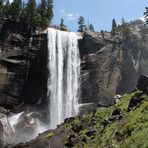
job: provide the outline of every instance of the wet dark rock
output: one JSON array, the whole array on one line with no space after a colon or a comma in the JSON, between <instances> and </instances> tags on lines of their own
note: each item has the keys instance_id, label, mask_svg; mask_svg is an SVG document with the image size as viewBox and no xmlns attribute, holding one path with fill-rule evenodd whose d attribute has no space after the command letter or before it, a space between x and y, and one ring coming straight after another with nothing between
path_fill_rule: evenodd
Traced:
<instances>
[{"instance_id":1,"label":"wet dark rock","mask_svg":"<svg viewBox=\"0 0 148 148\"><path fill-rule=\"evenodd\" d=\"M148 93L148 76L143 74L143 75L140 76L138 80L137 88L140 90Z\"/></svg>"},{"instance_id":2,"label":"wet dark rock","mask_svg":"<svg viewBox=\"0 0 148 148\"><path fill-rule=\"evenodd\" d=\"M76 124L78 125L74 125L72 129L73 129L74 132L79 133L82 129L83 128L82 124Z\"/></svg>"},{"instance_id":3,"label":"wet dark rock","mask_svg":"<svg viewBox=\"0 0 148 148\"><path fill-rule=\"evenodd\" d=\"M116 109L112 112L112 116L120 115L121 114L121 110L122 109L118 108Z\"/></svg>"},{"instance_id":4,"label":"wet dark rock","mask_svg":"<svg viewBox=\"0 0 148 148\"><path fill-rule=\"evenodd\" d=\"M105 120L101 122L101 125L103 125L104 129L110 122L107 120Z\"/></svg>"},{"instance_id":5,"label":"wet dark rock","mask_svg":"<svg viewBox=\"0 0 148 148\"><path fill-rule=\"evenodd\" d=\"M123 138L121 133L117 132L115 134L115 138L119 141L123 140L121 139Z\"/></svg>"},{"instance_id":6,"label":"wet dark rock","mask_svg":"<svg viewBox=\"0 0 148 148\"><path fill-rule=\"evenodd\" d=\"M97 123L96 118L94 117L92 117L91 122L92 125L96 125Z\"/></svg>"},{"instance_id":7,"label":"wet dark rock","mask_svg":"<svg viewBox=\"0 0 148 148\"><path fill-rule=\"evenodd\" d=\"M118 120L121 120L123 117L123 115L119 115L118 118Z\"/></svg>"},{"instance_id":8,"label":"wet dark rock","mask_svg":"<svg viewBox=\"0 0 148 148\"><path fill-rule=\"evenodd\" d=\"M66 118L64 121L64 123L68 123L73 121L75 118L73 117L69 117L71 118Z\"/></svg>"},{"instance_id":9,"label":"wet dark rock","mask_svg":"<svg viewBox=\"0 0 148 148\"><path fill-rule=\"evenodd\" d=\"M113 122L117 120L117 116L111 116L111 118L110 116L108 120L111 122Z\"/></svg>"},{"instance_id":10,"label":"wet dark rock","mask_svg":"<svg viewBox=\"0 0 148 148\"><path fill-rule=\"evenodd\" d=\"M87 139L88 138L84 137L82 138L82 142L87 143Z\"/></svg>"},{"instance_id":11,"label":"wet dark rock","mask_svg":"<svg viewBox=\"0 0 148 148\"><path fill-rule=\"evenodd\" d=\"M96 132L96 130L88 130L90 131L86 132L86 135L89 137L94 136Z\"/></svg>"},{"instance_id":12,"label":"wet dark rock","mask_svg":"<svg viewBox=\"0 0 148 148\"><path fill-rule=\"evenodd\" d=\"M112 113L111 117L108 118L109 123L110 122L113 122L117 120L121 120L123 116L121 113L121 108L116 108Z\"/></svg>"},{"instance_id":13,"label":"wet dark rock","mask_svg":"<svg viewBox=\"0 0 148 148\"><path fill-rule=\"evenodd\" d=\"M66 148L67 147L71 147L70 148L74 146L72 143L65 143Z\"/></svg>"},{"instance_id":14,"label":"wet dark rock","mask_svg":"<svg viewBox=\"0 0 148 148\"><path fill-rule=\"evenodd\" d=\"M139 98L135 97L131 99L129 103L128 110L129 111L135 107L136 107L145 99L141 98Z\"/></svg>"},{"instance_id":15,"label":"wet dark rock","mask_svg":"<svg viewBox=\"0 0 148 148\"><path fill-rule=\"evenodd\" d=\"M75 135L70 135L68 139L68 144L72 146L73 146L78 143L78 141Z\"/></svg>"}]
</instances>

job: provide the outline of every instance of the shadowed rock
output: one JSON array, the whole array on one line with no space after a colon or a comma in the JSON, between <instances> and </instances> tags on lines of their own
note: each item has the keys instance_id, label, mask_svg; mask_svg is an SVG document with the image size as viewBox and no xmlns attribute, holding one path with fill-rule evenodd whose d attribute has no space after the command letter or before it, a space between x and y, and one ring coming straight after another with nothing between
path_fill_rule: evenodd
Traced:
<instances>
[{"instance_id":1,"label":"shadowed rock","mask_svg":"<svg viewBox=\"0 0 148 148\"><path fill-rule=\"evenodd\" d=\"M148 93L148 76L143 74L139 77L138 81L137 88L140 90Z\"/></svg>"}]
</instances>

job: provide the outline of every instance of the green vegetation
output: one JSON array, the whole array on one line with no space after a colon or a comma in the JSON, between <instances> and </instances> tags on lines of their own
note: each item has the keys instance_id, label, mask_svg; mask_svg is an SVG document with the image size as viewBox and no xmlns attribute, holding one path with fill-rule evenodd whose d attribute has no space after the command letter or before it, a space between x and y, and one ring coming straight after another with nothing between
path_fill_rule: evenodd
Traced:
<instances>
[{"instance_id":1,"label":"green vegetation","mask_svg":"<svg viewBox=\"0 0 148 148\"><path fill-rule=\"evenodd\" d=\"M62 124L63 127L67 133L67 137L69 137L66 142L65 145L67 147L82 147L86 148L90 147L97 148L111 148L109 147L118 148L136 148L140 147L143 148L147 148L148 146L148 135L147 137L148 129L148 95L140 91L136 91L136 92L130 94L126 94L122 96L122 99L118 103L111 107L107 108L100 108L95 111L95 112L84 115L81 117L77 117L72 120L69 121ZM138 103L133 103L133 102L137 102Z\"/></svg>"},{"instance_id":2,"label":"green vegetation","mask_svg":"<svg viewBox=\"0 0 148 148\"><path fill-rule=\"evenodd\" d=\"M45 136L48 138L52 137L53 133L54 132L50 132Z\"/></svg>"},{"instance_id":3,"label":"green vegetation","mask_svg":"<svg viewBox=\"0 0 148 148\"><path fill-rule=\"evenodd\" d=\"M1 21L7 19L21 23L24 26L26 26L26 28L30 29L33 27L37 27L45 29L45 28L49 27L53 17L53 1L51 0L41 0L41 2L37 4L35 0L28 0L25 4L25 1L19 0L15 0L10 4L9 0L5 1L6 0L0 0L0 19Z\"/></svg>"}]
</instances>

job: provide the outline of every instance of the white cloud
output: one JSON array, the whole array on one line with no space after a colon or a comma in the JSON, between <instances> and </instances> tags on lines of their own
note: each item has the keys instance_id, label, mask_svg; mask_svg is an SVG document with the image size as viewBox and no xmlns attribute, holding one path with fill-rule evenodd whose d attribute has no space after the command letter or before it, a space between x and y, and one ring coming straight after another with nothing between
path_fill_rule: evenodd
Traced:
<instances>
[{"instance_id":1,"label":"white cloud","mask_svg":"<svg viewBox=\"0 0 148 148\"><path fill-rule=\"evenodd\" d=\"M74 13L70 13L65 10L66 9L61 9L60 12L60 16L61 18L65 18L69 21L73 21L77 19L78 19L79 15L80 14Z\"/></svg>"},{"instance_id":2,"label":"white cloud","mask_svg":"<svg viewBox=\"0 0 148 148\"><path fill-rule=\"evenodd\" d=\"M71 21L76 20L79 16L80 15L76 14L69 13L67 14L66 15L67 20Z\"/></svg>"}]
</instances>

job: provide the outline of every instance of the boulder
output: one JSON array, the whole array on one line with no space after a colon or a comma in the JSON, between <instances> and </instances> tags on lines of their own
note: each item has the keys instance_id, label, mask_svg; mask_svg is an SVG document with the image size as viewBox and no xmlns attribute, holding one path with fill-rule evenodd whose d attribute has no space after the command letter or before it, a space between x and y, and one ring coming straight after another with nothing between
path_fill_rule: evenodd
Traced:
<instances>
[{"instance_id":1,"label":"boulder","mask_svg":"<svg viewBox=\"0 0 148 148\"><path fill-rule=\"evenodd\" d=\"M140 76L138 80L137 88L140 90L148 93L148 76L143 74L141 75Z\"/></svg>"},{"instance_id":2,"label":"boulder","mask_svg":"<svg viewBox=\"0 0 148 148\"><path fill-rule=\"evenodd\" d=\"M89 137L94 136L96 132L96 130L88 130L90 131L86 132L86 135Z\"/></svg>"},{"instance_id":3,"label":"boulder","mask_svg":"<svg viewBox=\"0 0 148 148\"><path fill-rule=\"evenodd\" d=\"M112 116L119 115L121 114L121 110L122 109L118 108L116 109L112 112Z\"/></svg>"},{"instance_id":4,"label":"boulder","mask_svg":"<svg viewBox=\"0 0 148 148\"><path fill-rule=\"evenodd\" d=\"M119 102L122 97L122 96L118 94L119 95L115 95L114 98L115 103Z\"/></svg>"},{"instance_id":5,"label":"boulder","mask_svg":"<svg viewBox=\"0 0 148 148\"><path fill-rule=\"evenodd\" d=\"M129 111L135 107L136 107L144 100L141 96L140 98L138 97L139 98L135 97L131 99L128 106L128 111Z\"/></svg>"}]
</instances>

